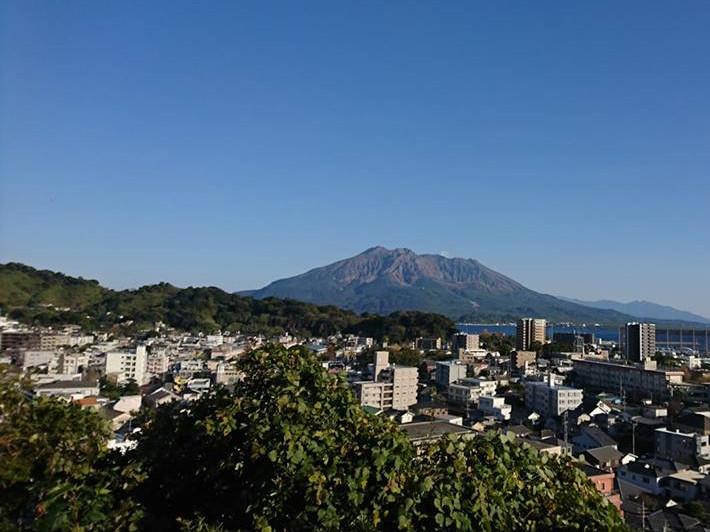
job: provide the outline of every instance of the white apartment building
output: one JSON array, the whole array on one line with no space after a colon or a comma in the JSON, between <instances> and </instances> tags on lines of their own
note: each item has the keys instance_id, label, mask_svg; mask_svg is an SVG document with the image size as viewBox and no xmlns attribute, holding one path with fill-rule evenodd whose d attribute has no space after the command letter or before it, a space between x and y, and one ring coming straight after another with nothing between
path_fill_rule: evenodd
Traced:
<instances>
[{"instance_id":1,"label":"white apartment building","mask_svg":"<svg viewBox=\"0 0 710 532\"><path fill-rule=\"evenodd\" d=\"M437 361L435 366L436 376L436 384L445 389L450 385L462 379L466 378L467 372L467 365L459 360L450 360L446 361Z\"/></svg>"},{"instance_id":2,"label":"white apartment building","mask_svg":"<svg viewBox=\"0 0 710 532\"><path fill-rule=\"evenodd\" d=\"M478 407L485 416L491 416L500 421L506 421L510 420L512 412L512 406L505 403L505 398L497 396L481 396L479 399L479 403Z\"/></svg>"},{"instance_id":3,"label":"white apartment building","mask_svg":"<svg viewBox=\"0 0 710 532\"><path fill-rule=\"evenodd\" d=\"M566 411L574 410L582 404L583 394L582 390L564 386L557 385L554 374L550 374L546 381L529 381L525 383L525 404L527 408L542 415L544 417L553 417L561 415Z\"/></svg>"},{"instance_id":4,"label":"white apartment building","mask_svg":"<svg viewBox=\"0 0 710 532\"><path fill-rule=\"evenodd\" d=\"M148 374L158 376L167 373L169 365L169 357L165 351L155 351L147 355L146 370Z\"/></svg>"},{"instance_id":5,"label":"white apartment building","mask_svg":"<svg viewBox=\"0 0 710 532\"><path fill-rule=\"evenodd\" d=\"M81 373L89 367L89 355L85 353L63 353L60 358L59 373L65 375L73 375Z\"/></svg>"},{"instance_id":6,"label":"white apartment building","mask_svg":"<svg viewBox=\"0 0 710 532\"><path fill-rule=\"evenodd\" d=\"M665 400L670 396L670 384L678 384L683 382L683 371L674 371L658 370L655 361L646 361L642 364L630 365L598 360L582 359L575 359L573 363L575 382L578 386L614 393L618 393L622 390L627 394L643 397L650 397L656 400Z\"/></svg>"},{"instance_id":7,"label":"white apartment building","mask_svg":"<svg viewBox=\"0 0 710 532\"><path fill-rule=\"evenodd\" d=\"M480 396L484 395L491 396L495 395L497 386L496 381L490 381L482 379L472 378L465 378L456 383L449 385L447 394L450 402L459 404L468 405L477 404Z\"/></svg>"},{"instance_id":8,"label":"white apartment building","mask_svg":"<svg viewBox=\"0 0 710 532\"><path fill-rule=\"evenodd\" d=\"M135 352L110 352L106 354L106 372L107 376L115 377L118 383L122 383L130 380L134 380L140 385L146 384L148 378L147 367L147 355L145 346L141 345L136 348Z\"/></svg>"},{"instance_id":9,"label":"white apartment building","mask_svg":"<svg viewBox=\"0 0 710 532\"><path fill-rule=\"evenodd\" d=\"M360 381L353 383L356 395L363 406L371 406L383 410L393 409L398 410L406 410L417 402L418 368L389 365L388 352L379 350L375 355L375 361L373 367L373 381Z\"/></svg>"},{"instance_id":10,"label":"white apartment building","mask_svg":"<svg viewBox=\"0 0 710 532\"><path fill-rule=\"evenodd\" d=\"M51 350L26 350L21 352L18 359L18 363L22 366L23 370L27 370L29 368L45 365L51 365L57 355L55 351Z\"/></svg>"}]
</instances>

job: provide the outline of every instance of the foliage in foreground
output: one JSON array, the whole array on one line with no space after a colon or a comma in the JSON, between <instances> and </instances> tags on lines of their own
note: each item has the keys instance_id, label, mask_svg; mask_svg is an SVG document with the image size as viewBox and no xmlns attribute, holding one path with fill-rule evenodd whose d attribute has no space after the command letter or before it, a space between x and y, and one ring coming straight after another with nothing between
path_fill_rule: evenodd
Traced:
<instances>
[{"instance_id":1,"label":"foliage in foreground","mask_svg":"<svg viewBox=\"0 0 710 532\"><path fill-rule=\"evenodd\" d=\"M312 356L300 349L252 352L241 364L248 377L231 393L223 391L188 405L174 403L143 414L143 428L137 449L120 458L92 462L99 479L107 471L121 480L107 485L101 511L121 517L126 507L117 507L117 501L132 505L143 529L168 530L181 528L238 530L251 529L334 529L366 530L379 529L500 530L561 528L595 530L624 528L618 512L602 497L578 469L566 461L542 456L495 433L467 441L443 440L418 454L403 433L390 421L364 413L343 382L327 374ZM13 508L3 508L5 519L17 516ZM79 481L91 487L93 479L79 475Z\"/></svg>"}]
</instances>

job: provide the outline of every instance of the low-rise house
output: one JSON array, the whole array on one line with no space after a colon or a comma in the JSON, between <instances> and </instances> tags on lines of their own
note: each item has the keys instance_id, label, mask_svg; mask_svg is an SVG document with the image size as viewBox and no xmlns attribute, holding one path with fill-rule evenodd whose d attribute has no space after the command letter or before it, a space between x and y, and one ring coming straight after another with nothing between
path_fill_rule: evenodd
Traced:
<instances>
[{"instance_id":1,"label":"low-rise house","mask_svg":"<svg viewBox=\"0 0 710 532\"><path fill-rule=\"evenodd\" d=\"M612 471L620 465L624 455L614 446L606 446L595 448L584 450L584 458L589 464L605 471Z\"/></svg>"},{"instance_id":2,"label":"low-rise house","mask_svg":"<svg viewBox=\"0 0 710 532\"><path fill-rule=\"evenodd\" d=\"M581 453L588 449L594 449L600 447L610 447L617 448L617 442L598 427L593 425L582 426L579 433L571 438L576 453Z\"/></svg>"},{"instance_id":3,"label":"low-rise house","mask_svg":"<svg viewBox=\"0 0 710 532\"><path fill-rule=\"evenodd\" d=\"M662 479L679 471L687 469L687 466L663 459L653 458L647 458L645 459L640 459L618 467L617 472L617 481L620 487L625 484L629 484L642 491L655 495L664 495L665 489L661 482Z\"/></svg>"},{"instance_id":4,"label":"low-rise house","mask_svg":"<svg viewBox=\"0 0 710 532\"><path fill-rule=\"evenodd\" d=\"M92 382L69 380L59 380L52 382L39 384L34 387L34 392L36 396L41 397L53 396L54 397L61 397L75 400L90 396L99 396L99 386L97 382Z\"/></svg>"},{"instance_id":5,"label":"low-rise house","mask_svg":"<svg viewBox=\"0 0 710 532\"><path fill-rule=\"evenodd\" d=\"M615 476L613 472L603 470L583 462L577 462L576 464L594 484L598 491L612 504L621 511L622 502L619 492L615 488Z\"/></svg>"},{"instance_id":6,"label":"low-rise house","mask_svg":"<svg viewBox=\"0 0 710 532\"><path fill-rule=\"evenodd\" d=\"M688 469L671 474L660 480L660 485L665 488L667 496L678 502L689 502L699 498L701 491L701 481L705 479L707 475L699 472Z\"/></svg>"},{"instance_id":7,"label":"low-rise house","mask_svg":"<svg viewBox=\"0 0 710 532\"><path fill-rule=\"evenodd\" d=\"M161 405L171 402L175 401L180 400L180 396L167 389L164 387L160 387L151 393L145 396L144 400L147 405L155 408Z\"/></svg>"}]
</instances>

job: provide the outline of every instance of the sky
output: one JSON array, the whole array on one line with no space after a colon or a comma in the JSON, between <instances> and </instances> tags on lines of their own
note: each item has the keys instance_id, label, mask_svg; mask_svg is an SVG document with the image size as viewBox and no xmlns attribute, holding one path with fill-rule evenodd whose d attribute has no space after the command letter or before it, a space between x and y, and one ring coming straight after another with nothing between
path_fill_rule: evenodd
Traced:
<instances>
[{"instance_id":1,"label":"sky","mask_svg":"<svg viewBox=\"0 0 710 532\"><path fill-rule=\"evenodd\" d=\"M0 0L0 262L15 261L94 279L116 289L167 280L179 286L214 285L229 290L250 289L381 245L476 259L538 291L583 299L650 300L710 315L710 1L639 1L255 2Z\"/></svg>"}]
</instances>

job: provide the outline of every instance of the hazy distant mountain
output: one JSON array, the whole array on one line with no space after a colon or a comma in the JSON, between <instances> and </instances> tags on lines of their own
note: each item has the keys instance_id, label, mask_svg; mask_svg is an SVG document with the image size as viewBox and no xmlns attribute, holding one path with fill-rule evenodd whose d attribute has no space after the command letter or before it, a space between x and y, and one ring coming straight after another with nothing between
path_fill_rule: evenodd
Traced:
<instances>
[{"instance_id":1,"label":"hazy distant mountain","mask_svg":"<svg viewBox=\"0 0 710 532\"><path fill-rule=\"evenodd\" d=\"M320 304L331 304L361 312L388 313L398 310L416 310L440 313L456 319L471 321L495 320L508 321L523 316L539 316L555 321L567 321L610 324L628 321L629 316L613 310L597 309L536 292L472 259L452 258L429 254L419 255L408 249L390 249L374 247L356 256L289 278L278 280L259 290L247 292L252 296L262 298L270 296L295 299Z\"/></svg>"},{"instance_id":2,"label":"hazy distant mountain","mask_svg":"<svg viewBox=\"0 0 710 532\"><path fill-rule=\"evenodd\" d=\"M610 309L633 316L637 318L691 322L710 324L710 318L705 317L694 313L677 309L673 307L646 301L633 301L626 303L609 300L585 301L570 298L560 297L560 299L599 309Z\"/></svg>"}]
</instances>

